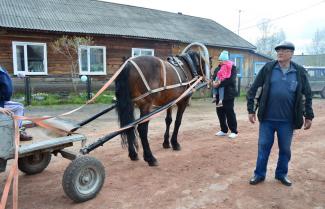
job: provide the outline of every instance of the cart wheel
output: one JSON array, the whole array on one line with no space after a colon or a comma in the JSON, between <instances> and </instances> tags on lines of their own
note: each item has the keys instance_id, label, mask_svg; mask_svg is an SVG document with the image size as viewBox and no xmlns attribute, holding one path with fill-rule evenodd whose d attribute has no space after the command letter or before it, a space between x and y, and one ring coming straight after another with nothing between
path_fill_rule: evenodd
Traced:
<instances>
[{"instance_id":1,"label":"cart wheel","mask_svg":"<svg viewBox=\"0 0 325 209\"><path fill-rule=\"evenodd\" d=\"M51 153L49 152L45 152L41 153L36 153L36 154L24 157L18 159L18 166L19 170L29 175L36 174L41 172L49 165L51 158Z\"/></svg>"},{"instance_id":2,"label":"cart wheel","mask_svg":"<svg viewBox=\"0 0 325 209\"><path fill-rule=\"evenodd\" d=\"M76 202L83 202L88 200L94 198L101 189L105 179L105 170L101 162L96 159L92 157L86 156L81 156L72 161L67 168L64 173L62 184L64 190L67 196L71 199Z\"/></svg>"}]
</instances>

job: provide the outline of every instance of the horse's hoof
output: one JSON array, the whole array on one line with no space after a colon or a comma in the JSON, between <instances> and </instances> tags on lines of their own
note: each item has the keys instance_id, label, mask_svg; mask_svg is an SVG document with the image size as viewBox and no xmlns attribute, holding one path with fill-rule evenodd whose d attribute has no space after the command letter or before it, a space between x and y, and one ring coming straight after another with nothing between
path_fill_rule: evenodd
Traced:
<instances>
[{"instance_id":1,"label":"horse's hoof","mask_svg":"<svg viewBox=\"0 0 325 209\"><path fill-rule=\"evenodd\" d=\"M156 161L148 162L148 165L151 166L158 166L159 164L157 160Z\"/></svg>"},{"instance_id":2,"label":"horse's hoof","mask_svg":"<svg viewBox=\"0 0 325 209\"><path fill-rule=\"evenodd\" d=\"M137 155L133 156L129 156L132 161L138 161L139 159Z\"/></svg>"},{"instance_id":3,"label":"horse's hoof","mask_svg":"<svg viewBox=\"0 0 325 209\"><path fill-rule=\"evenodd\" d=\"M168 143L163 143L163 148L168 149L170 148L170 144Z\"/></svg>"},{"instance_id":4,"label":"horse's hoof","mask_svg":"<svg viewBox=\"0 0 325 209\"><path fill-rule=\"evenodd\" d=\"M177 145L173 145L173 150L178 151L182 150L181 149L181 147L178 143Z\"/></svg>"}]
</instances>

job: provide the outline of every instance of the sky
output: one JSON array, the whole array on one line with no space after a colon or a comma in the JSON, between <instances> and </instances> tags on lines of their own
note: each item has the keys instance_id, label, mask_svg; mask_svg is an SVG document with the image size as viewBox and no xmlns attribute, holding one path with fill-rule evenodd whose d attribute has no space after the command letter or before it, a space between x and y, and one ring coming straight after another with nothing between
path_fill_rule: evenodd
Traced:
<instances>
[{"instance_id":1,"label":"sky","mask_svg":"<svg viewBox=\"0 0 325 209\"><path fill-rule=\"evenodd\" d=\"M261 34L257 26L263 19L271 19L272 31L278 31L282 29L286 35L286 39L294 43L296 47L295 54L308 54L307 48L311 43L317 30L325 29L325 0L274 0L270 1L260 0L225 0L221 1L205 0L176 0L172 1L168 0L104 0L111 2L136 6L154 9L176 13L180 12L186 15L201 17L213 20L237 34L239 25L239 35L254 45Z\"/></svg>"}]
</instances>

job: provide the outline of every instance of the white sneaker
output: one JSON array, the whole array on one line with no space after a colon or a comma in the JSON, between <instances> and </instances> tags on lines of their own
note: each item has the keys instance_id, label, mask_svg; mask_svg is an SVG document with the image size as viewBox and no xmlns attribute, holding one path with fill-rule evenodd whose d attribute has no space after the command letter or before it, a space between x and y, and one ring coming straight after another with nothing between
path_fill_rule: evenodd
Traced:
<instances>
[{"instance_id":1,"label":"white sneaker","mask_svg":"<svg viewBox=\"0 0 325 209\"><path fill-rule=\"evenodd\" d=\"M218 136L226 136L227 134L222 131L217 132L215 135Z\"/></svg>"},{"instance_id":2,"label":"white sneaker","mask_svg":"<svg viewBox=\"0 0 325 209\"><path fill-rule=\"evenodd\" d=\"M231 133L227 136L232 139L233 139L237 137L237 134L235 133Z\"/></svg>"}]
</instances>

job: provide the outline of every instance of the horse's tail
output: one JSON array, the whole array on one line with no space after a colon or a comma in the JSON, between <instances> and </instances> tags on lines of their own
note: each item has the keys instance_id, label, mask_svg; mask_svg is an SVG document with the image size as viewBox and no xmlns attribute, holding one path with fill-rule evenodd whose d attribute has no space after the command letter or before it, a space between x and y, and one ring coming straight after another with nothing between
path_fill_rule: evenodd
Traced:
<instances>
[{"instance_id":1,"label":"horse's tail","mask_svg":"<svg viewBox=\"0 0 325 209\"><path fill-rule=\"evenodd\" d=\"M130 63L127 63L124 68L118 76L115 81L115 93L117 101L116 105L116 110L117 110L120 127L123 127L134 121L134 105L131 98L131 86L130 88L128 77L129 79L129 74L131 66ZM126 145L127 143L127 135L132 134L134 134L134 128L133 128L126 131L121 134L122 140L122 145ZM134 137L130 137L132 141L134 142L130 141L134 146L136 143Z\"/></svg>"}]
</instances>

